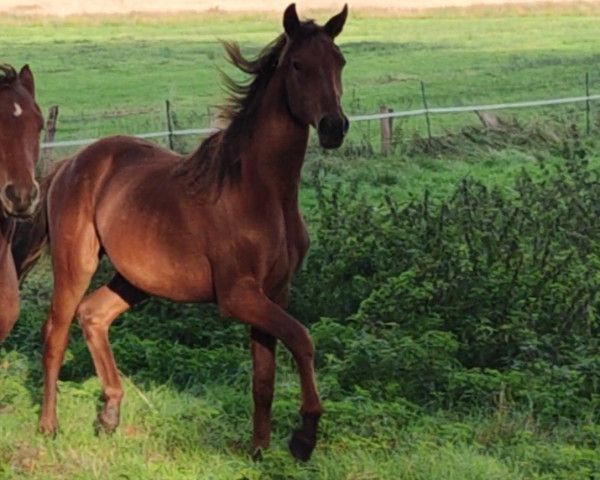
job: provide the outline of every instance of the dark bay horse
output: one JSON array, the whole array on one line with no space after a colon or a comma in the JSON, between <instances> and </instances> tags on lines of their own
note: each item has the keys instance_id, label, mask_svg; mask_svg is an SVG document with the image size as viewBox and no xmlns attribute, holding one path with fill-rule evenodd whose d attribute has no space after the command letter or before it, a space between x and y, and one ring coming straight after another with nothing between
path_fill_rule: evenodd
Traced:
<instances>
[{"instance_id":1,"label":"dark bay horse","mask_svg":"<svg viewBox=\"0 0 600 480\"><path fill-rule=\"evenodd\" d=\"M15 69L8 65L0 65L0 346L8 335L19 314L19 291L14 259L11 253L12 241L16 220L27 218L33 214L39 202L39 187L34 177L36 164L39 156L40 140L40 132L43 127L43 118L35 99L34 79L30 68L26 65L17 73Z\"/></svg>"},{"instance_id":2,"label":"dark bay horse","mask_svg":"<svg viewBox=\"0 0 600 480\"><path fill-rule=\"evenodd\" d=\"M247 85L228 81L233 97L227 109L229 126L206 139L193 154L184 157L143 140L123 136L101 139L60 164L43 182L44 211L28 233L29 265L46 241L50 242L55 290L43 330L45 383L40 428L46 434L56 433L56 384L74 315L81 325L102 385L105 404L97 419L97 426L110 432L118 426L123 390L107 336L110 325L117 316L150 295L186 302L216 302L223 317L234 317L251 326L251 349L253 360L254 448L269 447L276 341L281 340L297 362L302 392L301 423L288 444L294 457L307 461L315 447L322 408L315 383L313 343L306 328L283 309L287 302L291 277L300 266L309 246L308 236L298 205L299 182L311 126L315 127L322 147L335 148L341 146L349 125L340 105L342 93L341 74L345 61L334 40L343 28L347 15L347 6L322 27L311 21L300 22L293 4L284 11L284 32L253 61L244 58L236 44L225 44L231 63L252 77ZM117 272L108 284L83 298L102 254L107 254Z\"/></svg>"}]
</instances>

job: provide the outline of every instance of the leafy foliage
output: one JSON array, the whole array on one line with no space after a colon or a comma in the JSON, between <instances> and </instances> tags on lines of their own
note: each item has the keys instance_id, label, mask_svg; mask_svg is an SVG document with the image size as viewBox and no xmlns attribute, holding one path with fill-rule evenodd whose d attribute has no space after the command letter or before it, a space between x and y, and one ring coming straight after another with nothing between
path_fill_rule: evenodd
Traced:
<instances>
[{"instance_id":1,"label":"leafy foliage","mask_svg":"<svg viewBox=\"0 0 600 480\"><path fill-rule=\"evenodd\" d=\"M599 259L600 170L589 167L584 157L568 154L564 161L541 161L535 175L522 171L510 189L492 187L465 177L448 199L436 200L428 193L402 207L388 195L384 204L373 206L352 188L318 186L320 223L310 257L295 286L294 312L309 322L327 315L312 326L320 351L319 361L335 371L341 388L348 392L360 386L381 399L401 395L418 404L439 406L480 404L492 406L499 392L505 388L512 400L530 404L539 414L576 416L582 406L596 405L598 397L598 323L596 319L600 292Z\"/></svg>"}]
</instances>

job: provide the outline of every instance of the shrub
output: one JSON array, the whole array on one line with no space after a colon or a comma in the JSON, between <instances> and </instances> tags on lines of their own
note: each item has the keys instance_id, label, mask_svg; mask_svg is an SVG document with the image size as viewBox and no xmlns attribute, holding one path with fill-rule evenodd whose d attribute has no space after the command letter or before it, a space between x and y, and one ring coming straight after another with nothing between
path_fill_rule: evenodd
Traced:
<instances>
[{"instance_id":1,"label":"shrub","mask_svg":"<svg viewBox=\"0 0 600 480\"><path fill-rule=\"evenodd\" d=\"M309 258L295 285L293 310L308 323L322 315L328 316L313 326L320 350L319 362L333 364L342 389L349 390L358 385L384 398L400 395L420 404L446 405L476 400L491 403L501 388L509 388L513 399L524 401L546 415L576 415L580 402L594 402L598 393L598 323L596 319L600 288L599 259L600 172L578 156L571 156L565 161L542 161L535 173L521 172L512 188L502 190L468 178L463 180L449 199L433 199L429 192L402 207L388 195L384 204L373 206L351 188L317 186L320 222Z\"/></svg>"}]
</instances>

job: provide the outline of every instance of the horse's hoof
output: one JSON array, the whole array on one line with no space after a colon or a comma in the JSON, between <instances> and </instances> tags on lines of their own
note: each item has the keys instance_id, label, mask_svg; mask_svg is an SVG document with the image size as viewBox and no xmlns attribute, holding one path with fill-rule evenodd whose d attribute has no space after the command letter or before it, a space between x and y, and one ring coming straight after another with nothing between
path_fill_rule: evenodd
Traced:
<instances>
[{"instance_id":1,"label":"horse's hoof","mask_svg":"<svg viewBox=\"0 0 600 480\"><path fill-rule=\"evenodd\" d=\"M94 428L96 435L105 434L110 434L114 433L120 422L120 413L119 408L114 406L105 407L105 409L99 413L94 423Z\"/></svg>"},{"instance_id":2,"label":"horse's hoof","mask_svg":"<svg viewBox=\"0 0 600 480\"><path fill-rule=\"evenodd\" d=\"M46 437L53 439L55 439L56 438L58 429L56 425L43 422L39 422L38 429L39 433Z\"/></svg>"},{"instance_id":3,"label":"horse's hoof","mask_svg":"<svg viewBox=\"0 0 600 480\"><path fill-rule=\"evenodd\" d=\"M296 429L293 433L288 445L292 455L296 459L304 462L309 460L316 444L316 437L314 436L308 435L300 429Z\"/></svg>"},{"instance_id":4,"label":"horse's hoof","mask_svg":"<svg viewBox=\"0 0 600 480\"><path fill-rule=\"evenodd\" d=\"M94 422L94 430L96 435L103 435L101 434L109 435L113 434L117 427L117 425L104 421L100 415Z\"/></svg>"},{"instance_id":5,"label":"horse's hoof","mask_svg":"<svg viewBox=\"0 0 600 480\"><path fill-rule=\"evenodd\" d=\"M252 460L255 462L262 462L263 458L263 449L260 447L258 447L254 449L251 455Z\"/></svg>"},{"instance_id":6,"label":"horse's hoof","mask_svg":"<svg viewBox=\"0 0 600 480\"><path fill-rule=\"evenodd\" d=\"M104 412L98 416L94 422L94 428L96 435L107 434L105 435L110 435L114 433L119 423L118 419L114 418L114 415L108 414L108 415Z\"/></svg>"}]
</instances>

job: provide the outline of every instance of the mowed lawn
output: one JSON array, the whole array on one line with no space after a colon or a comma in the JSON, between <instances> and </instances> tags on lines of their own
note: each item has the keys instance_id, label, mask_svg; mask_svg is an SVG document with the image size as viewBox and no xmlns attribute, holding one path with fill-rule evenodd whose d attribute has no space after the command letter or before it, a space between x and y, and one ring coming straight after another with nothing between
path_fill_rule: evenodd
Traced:
<instances>
[{"instance_id":1,"label":"mowed lawn","mask_svg":"<svg viewBox=\"0 0 600 480\"><path fill-rule=\"evenodd\" d=\"M51 293L48 261L44 260L25 285L22 315L6 346L0 348L0 479L154 479L279 480L482 479L600 479L600 429L592 420L579 422L558 419L555 426L541 425L499 393L498 408L435 412L399 399L384 404L359 388L351 395L339 396L336 377L325 368L317 372L325 407L320 442L311 461L303 465L293 460L287 450L287 439L298 421L299 381L288 355L280 349L275 403L272 447L258 463L250 457L251 420L250 359L246 331L242 325L227 331L227 346L220 346L218 334L209 348L193 354L198 379L185 383L191 361L162 353L172 351L158 340L147 341L128 330L127 319L113 328L117 362L143 365L139 371L125 371L122 425L114 436L95 437L92 425L100 389L78 327L74 328L59 393L60 433L56 439L45 439L35 432L42 394L40 331ZM225 99L219 69L242 79L225 61L219 39L239 42L244 52L253 55L282 31L279 15L207 15L117 16L91 18L0 18L0 61L18 66L29 62L36 77L39 102L45 112L52 103L60 106L58 140L158 131L165 129L165 100L171 100L180 128L207 127L207 111ZM600 6L509 8L496 13L487 9L453 10L403 17L351 11L339 43L348 61L344 74L345 108L350 115L376 112L382 104L397 110L422 108L420 81L424 82L430 107L550 98L584 94L584 76L589 72L591 93L600 91L598 40ZM359 190L376 204L384 193L402 200L422 196L426 188L439 198L451 192L461 177L469 175L510 189L513 175L523 167L533 167L540 153L550 158L554 152L527 146L468 149L463 152L409 154L398 149L390 158L377 155L377 145L361 148L378 137L377 122L353 125L351 140L356 149L336 154L310 151L301 193L312 235L316 232L311 209L315 204L312 176L319 176L322 183L360 184ZM569 118L583 125L583 106L524 112L524 117L543 123ZM478 122L473 114L432 118L436 136ZM179 311L158 304L148 318L148 329L161 320L184 323ZM394 122L396 133L410 139L413 129L425 136L424 118ZM592 105L592 134L597 133L597 113ZM189 334L210 337L210 333L189 327ZM335 12L319 12L313 16L321 22ZM187 313L192 326L199 313L191 308ZM134 318L143 326L143 311Z\"/></svg>"}]
</instances>

